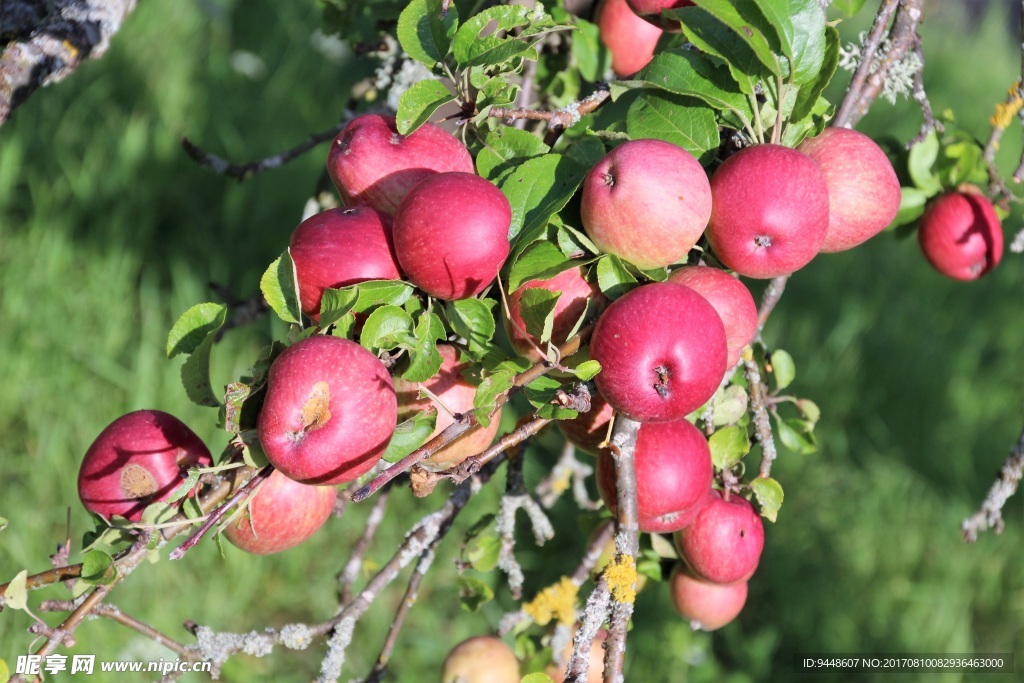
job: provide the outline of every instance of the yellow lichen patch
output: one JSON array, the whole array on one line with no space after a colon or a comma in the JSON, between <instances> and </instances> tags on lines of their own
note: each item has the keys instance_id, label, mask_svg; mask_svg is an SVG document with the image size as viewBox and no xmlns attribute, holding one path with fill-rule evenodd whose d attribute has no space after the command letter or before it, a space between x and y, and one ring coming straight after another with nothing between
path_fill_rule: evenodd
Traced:
<instances>
[{"instance_id":1,"label":"yellow lichen patch","mask_svg":"<svg viewBox=\"0 0 1024 683\"><path fill-rule=\"evenodd\" d=\"M566 469L559 477L552 482L552 490L554 493L559 495L568 490L571 484L572 476L571 470Z\"/></svg>"},{"instance_id":2,"label":"yellow lichen patch","mask_svg":"<svg viewBox=\"0 0 1024 683\"><path fill-rule=\"evenodd\" d=\"M1003 129L1009 126L1012 121L1014 116L1018 114L1024 104L1024 100L1021 95L1019 83L1015 83L1008 91L1008 97L1007 101L996 105L996 110L990 120L991 125L996 128Z\"/></svg>"},{"instance_id":3,"label":"yellow lichen patch","mask_svg":"<svg viewBox=\"0 0 1024 683\"><path fill-rule=\"evenodd\" d=\"M578 588L569 577L562 577L559 582L545 588L531 601L523 605L523 609L538 625L545 626L553 620L571 626L576 622L576 605L578 593Z\"/></svg>"},{"instance_id":4,"label":"yellow lichen patch","mask_svg":"<svg viewBox=\"0 0 1024 683\"><path fill-rule=\"evenodd\" d=\"M627 555L617 555L607 566L604 571L604 576L613 599L621 603L631 603L635 602L637 574L635 559Z\"/></svg>"}]
</instances>

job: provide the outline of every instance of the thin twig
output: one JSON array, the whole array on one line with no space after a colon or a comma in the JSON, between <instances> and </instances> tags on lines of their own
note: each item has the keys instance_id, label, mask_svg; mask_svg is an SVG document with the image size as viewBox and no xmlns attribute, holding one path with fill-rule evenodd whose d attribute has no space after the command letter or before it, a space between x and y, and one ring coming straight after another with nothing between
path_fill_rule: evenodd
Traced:
<instances>
[{"instance_id":1,"label":"thin twig","mask_svg":"<svg viewBox=\"0 0 1024 683\"><path fill-rule=\"evenodd\" d=\"M771 279L762 296L762 300L758 311L757 324L757 330L759 335L782 296L790 275L782 275Z\"/></svg>"},{"instance_id":2,"label":"thin twig","mask_svg":"<svg viewBox=\"0 0 1024 683\"><path fill-rule=\"evenodd\" d=\"M1003 531L1004 523L1001 512L1004 505L1016 490L1024 472L1024 430L1019 438L989 491L980 509L962 522L962 532L964 540L969 543L976 542L978 533L991 528L998 534Z\"/></svg>"},{"instance_id":3,"label":"thin twig","mask_svg":"<svg viewBox=\"0 0 1024 683\"><path fill-rule=\"evenodd\" d=\"M565 130L580 121L582 117L591 113L601 106L610 96L610 91L607 83L597 83L595 92L583 99L560 109L552 111L534 110L523 108L506 108L494 107L489 110L488 116L505 120L511 123L522 120L548 121L548 129L544 142L550 146L554 144Z\"/></svg>"},{"instance_id":4,"label":"thin twig","mask_svg":"<svg viewBox=\"0 0 1024 683\"><path fill-rule=\"evenodd\" d=\"M77 578L81 576L83 564L77 564L56 568L26 577L26 590L33 590L61 582ZM11 582L0 584L0 597L4 594Z\"/></svg>"},{"instance_id":5,"label":"thin twig","mask_svg":"<svg viewBox=\"0 0 1024 683\"><path fill-rule=\"evenodd\" d=\"M105 617L134 630L176 653L180 658L191 661L195 661L199 659L197 652L193 649L173 639L152 627L121 611L118 607L108 604L99 604L92 611L92 615L99 617ZM74 601L62 600L50 600L42 602L39 609L44 612L72 612L76 607Z\"/></svg>"},{"instance_id":6,"label":"thin twig","mask_svg":"<svg viewBox=\"0 0 1024 683\"><path fill-rule=\"evenodd\" d=\"M875 60L875 56L885 37L885 31L899 4L899 0L883 0L880 6L868 35L863 42L860 63L852 78L849 86L836 114L833 125L848 127L854 126L854 111L863 93L867 80L871 73Z\"/></svg>"},{"instance_id":7,"label":"thin twig","mask_svg":"<svg viewBox=\"0 0 1024 683\"><path fill-rule=\"evenodd\" d=\"M931 131L941 132L945 129L942 124L936 120L931 104L924 87L923 74L923 66L914 73L913 80L912 96L921 109L923 118L922 125L917 136L905 145L908 149L926 138ZM919 38L914 50L920 63L924 65L924 57Z\"/></svg>"},{"instance_id":8,"label":"thin twig","mask_svg":"<svg viewBox=\"0 0 1024 683\"><path fill-rule=\"evenodd\" d=\"M603 573L609 587L611 600L610 605L611 611L609 631L605 641L604 683L623 683L627 631L629 620L633 612L636 590L636 557L639 551L637 484L634 461L637 439L641 424L622 415L617 415L610 446L616 468L616 514L615 535L616 557L605 569Z\"/></svg>"},{"instance_id":9,"label":"thin twig","mask_svg":"<svg viewBox=\"0 0 1024 683\"><path fill-rule=\"evenodd\" d=\"M353 586L363 565L363 560L375 536L376 532L384 518L390 493L389 488L385 488L377 498L371 510L362 533L353 548L351 555L344 568L337 578L338 582L342 585L342 604L351 603Z\"/></svg>"},{"instance_id":10,"label":"thin twig","mask_svg":"<svg viewBox=\"0 0 1024 683\"><path fill-rule=\"evenodd\" d=\"M277 168L298 157L322 143L335 138L347 124L350 117L346 116L339 124L328 130L313 135L302 143L285 151L260 160L243 163L234 163L206 151L185 137L181 138L181 144L188 156L201 165L220 175L224 175L242 182L261 172Z\"/></svg>"},{"instance_id":11,"label":"thin twig","mask_svg":"<svg viewBox=\"0 0 1024 683\"><path fill-rule=\"evenodd\" d=\"M269 463L251 477L246 483L234 492L230 498L208 514L205 523L179 546L169 554L169 560L179 560L206 535L224 516L233 506L249 497L263 481L267 479L274 472L274 466Z\"/></svg>"},{"instance_id":12,"label":"thin twig","mask_svg":"<svg viewBox=\"0 0 1024 683\"><path fill-rule=\"evenodd\" d=\"M566 439L559 459L548 476L543 479L534 490L544 507L550 509L566 490L572 489L576 504L581 510L595 510L600 508L601 504L599 500L595 501L591 500L586 485L586 479L594 472L594 468L580 461L575 457L576 447Z\"/></svg>"},{"instance_id":13,"label":"thin twig","mask_svg":"<svg viewBox=\"0 0 1024 683\"><path fill-rule=\"evenodd\" d=\"M353 502L361 502L377 491L386 483L467 433L478 422L473 412L467 412L415 451L382 472L369 483L354 493L352 497ZM510 389L497 397L492 415L509 400L514 393L551 370L554 366L547 361L541 361L526 371L516 376ZM593 330L593 325L589 325L559 347L560 357L566 357L577 352L582 344L586 343Z\"/></svg>"},{"instance_id":14,"label":"thin twig","mask_svg":"<svg viewBox=\"0 0 1024 683\"><path fill-rule=\"evenodd\" d=\"M757 362L753 357L752 349L748 346L742 352L743 363L750 396L750 408L752 412L755 431L755 435L762 448L762 458L759 468L759 476L767 478L770 474L772 464L777 457L777 453L771 428L770 419L767 411L766 388L761 377L760 370Z\"/></svg>"},{"instance_id":15,"label":"thin twig","mask_svg":"<svg viewBox=\"0 0 1024 683\"><path fill-rule=\"evenodd\" d=\"M439 534L422 554L411 576L402 600L389 627L388 633L376 663L363 683L379 683L385 675L401 630L404 626L406 617L417 600L420 586L431 566L438 546L443 539L443 535Z\"/></svg>"}]
</instances>

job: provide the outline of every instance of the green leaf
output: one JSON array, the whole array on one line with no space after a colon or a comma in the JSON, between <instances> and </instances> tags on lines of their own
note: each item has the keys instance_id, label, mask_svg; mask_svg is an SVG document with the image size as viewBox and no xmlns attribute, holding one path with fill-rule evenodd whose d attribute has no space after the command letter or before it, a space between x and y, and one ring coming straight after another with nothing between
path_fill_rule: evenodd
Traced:
<instances>
[{"instance_id":1,"label":"green leaf","mask_svg":"<svg viewBox=\"0 0 1024 683\"><path fill-rule=\"evenodd\" d=\"M983 184L988 180L988 168L983 159L983 148L982 144L968 135L960 134L953 134L944 139L941 153L936 169L937 174L943 187L952 188L964 183Z\"/></svg>"},{"instance_id":2,"label":"green leaf","mask_svg":"<svg viewBox=\"0 0 1024 683\"><path fill-rule=\"evenodd\" d=\"M663 16L678 19L681 23L681 29L686 39L702 52L719 58L723 60L731 76L745 95L753 95L754 85L766 72L753 51L732 30L698 7L685 7L675 10L663 10Z\"/></svg>"},{"instance_id":3,"label":"green leaf","mask_svg":"<svg viewBox=\"0 0 1024 683\"><path fill-rule=\"evenodd\" d=\"M357 313L362 313L381 305L388 305L401 306L409 300L413 293L414 289L412 285L406 282L391 280L372 280L349 286L340 290L342 292L354 288L358 291L358 298L352 310Z\"/></svg>"},{"instance_id":4,"label":"green leaf","mask_svg":"<svg viewBox=\"0 0 1024 683\"><path fill-rule=\"evenodd\" d=\"M742 386L731 385L717 392L714 398L714 423L716 427L732 424L740 420L746 413L748 402L747 392Z\"/></svg>"},{"instance_id":5,"label":"green leaf","mask_svg":"<svg viewBox=\"0 0 1024 683\"><path fill-rule=\"evenodd\" d=\"M706 106L694 104L689 98L656 91L646 91L632 103L628 110L626 119L627 131L632 139L651 138L672 143L682 148L704 163L709 161L719 146L719 131L714 112Z\"/></svg>"},{"instance_id":6,"label":"green leaf","mask_svg":"<svg viewBox=\"0 0 1024 683\"><path fill-rule=\"evenodd\" d=\"M267 268L260 280L260 287L265 299L278 316L286 323L298 324L301 319L301 310L295 273L292 260L287 250Z\"/></svg>"},{"instance_id":7,"label":"green leaf","mask_svg":"<svg viewBox=\"0 0 1024 683\"><path fill-rule=\"evenodd\" d=\"M358 284L344 289L325 289L322 296L319 315L319 327L324 328L337 322L352 310L358 299Z\"/></svg>"},{"instance_id":8,"label":"green leaf","mask_svg":"<svg viewBox=\"0 0 1024 683\"><path fill-rule=\"evenodd\" d=\"M556 154L546 154L528 160L518 165L499 182L499 187L509 200L512 210L512 219L509 231L509 239L514 242L520 234L533 235L546 228L549 218L563 208L576 191L590 168L566 155Z\"/></svg>"},{"instance_id":9,"label":"green leaf","mask_svg":"<svg viewBox=\"0 0 1024 683\"><path fill-rule=\"evenodd\" d=\"M389 349L414 340L413 331L413 321L410 315L400 307L393 305L385 305L373 311L366 319L360 337L360 344L365 348L374 352L381 349Z\"/></svg>"},{"instance_id":10,"label":"green leaf","mask_svg":"<svg viewBox=\"0 0 1024 683\"><path fill-rule=\"evenodd\" d=\"M900 206L896 216L893 221L887 228L889 230L912 223L922 216L926 208L926 204L929 197L927 193L915 187L903 187L901 190L901 197Z\"/></svg>"},{"instance_id":11,"label":"green leaf","mask_svg":"<svg viewBox=\"0 0 1024 683\"><path fill-rule=\"evenodd\" d=\"M474 414L478 422L485 428L490 425L490 414L494 411L496 403L498 397L506 393L513 386L515 374L508 370L501 370L486 377L478 387L474 397Z\"/></svg>"},{"instance_id":12,"label":"green leaf","mask_svg":"<svg viewBox=\"0 0 1024 683\"><path fill-rule=\"evenodd\" d=\"M770 40L772 29L758 9L747 4L745 8L749 10L746 16L742 15L736 5L737 0L693 0L694 4L705 11L731 30L741 41L747 45L761 64L772 74L778 77L783 77L785 72L774 50Z\"/></svg>"},{"instance_id":13,"label":"green leaf","mask_svg":"<svg viewBox=\"0 0 1024 683\"><path fill-rule=\"evenodd\" d=\"M5 682L9 680L10 676L9 668L6 662L3 658L0 658L0 680ZM537 681L532 683L538 683Z\"/></svg>"},{"instance_id":14,"label":"green leaf","mask_svg":"<svg viewBox=\"0 0 1024 683\"><path fill-rule=\"evenodd\" d=\"M28 574L27 570L22 570L10 581L4 593L4 605L16 610L24 610L27 606L27 578Z\"/></svg>"},{"instance_id":15,"label":"green leaf","mask_svg":"<svg viewBox=\"0 0 1024 683\"><path fill-rule=\"evenodd\" d=\"M661 559L653 550L643 550L637 561L637 568L638 574L645 576L651 580L661 582L663 578L661 567Z\"/></svg>"},{"instance_id":16,"label":"green leaf","mask_svg":"<svg viewBox=\"0 0 1024 683\"><path fill-rule=\"evenodd\" d=\"M511 34L512 29L530 25L534 9L521 6L512 5L491 7L483 10L466 21L458 30L454 38L453 53L457 63L465 67L481 65L497 65L514 58L530 56L535 59L537 54L532 45L543 36L523 30L518 36ZM486 26L493 29L487 36L479 36Z\"/></svg>"},{"instance_id":17,"label":"green leaf","mask_svg":"<svg viewBox=\"0 0 1024 683\"><path fill-rule=\"evenodd\" d=\"M540 673L532 673L527 675L521 679L520 683L555 683L546 673L538 672Z\"/></svg>"},{"instance_id":18,"label":"green leaf","mask_svg":"<svg viewBox=\"0 0 1024 683\"><path fill-rule=\"evenodd\" d=\"M111 556L103 551L97 550L91 550L84 556L81 576L82 580L93 585L108 585L117 577L117 569Z\"/></svg>"},{"instance_id":19,"label":"green leaf","mask_svg":"<svg viewBox=\"0 0 1024 683\"><path fill-rule=\"evenodd\" d=\"M413 382L422 382L427 380L437 373L442 363L442 359L436 345L437 341L445 338L446 334L443 323L436 314L424 311L419 317L414 332L414 344L410 351L410 363L408 368L402 375L403 379Z\"/></svg>"},{"instance_id":20,"label":"green leaf","mask_svg":"<svg viewBox=\"0 0 1024 683\"><path fill-rule=\"evenodd\" d=\"M651 533L649 536L651 543L651 549L657 557L672 560L679 559L679 555L670 537L655 533Z\"/></svg>"},{"instance_id":21,"label":"green leaf","mask_svg":"<svg viewBox=\"0 0 1024 683\"><path fill-rule=\"evenodd\" d=\"M481 606L493 599L494 593L490 586L481 580L476 578L464 576L457 577L457 582L459 589L459 598L461 607L468 612L475 612L479 610Z\"/></svg>"},{"instance_id":22,"label":"green leaf","mask_svg":"<svg viewBox=\"0 0 1024 683\"><path fill-rule=\"evenodd\" d=\"M939 193L942 189L938 178L933 171L933 167L939 155L940 145L937 135L933 129L922 141L912 146L908 156L908 172L916 187L923 191L926 195L931 196Z\"/></svg>"},{"instance_id":23,"label":"green leaf","mask_svg":"<svg viewBox=\"0 0 1024 683\"><path fill-rule=\"evenodd\" d=\"M790 385L795 378L795 364L790 354L784 350L776 349L771 352L770 359L777 390L781 391Z\"/></svg>"},{"instance_id":24,"label":"green leaf","mask_svg":"<svg viewBox=\"0 0 1024 683\"><path fill-rule=\"evenodd\" d=\"M488 132L484 139L483 146L476 158L476 166L478 174L490 180L495 181L504 172L526 159L543 155L549 151L549 147L536 135L524 130L503 126Z\"/></svg>"},{"instance_id":25,"label":"green leaf","mask_svg":"<svg viewBox=\"0 0 1024 683\"><path fill-rule=\"evenodd\" d=\"M762 515L771 522L775 522L777 517L778 512L783 502L784 495L781 485L775 480L771 478L763 478L759 477L750 482L750 486L760 506Z\"/></svg>"},{"instance_id":26,"label":"green leaf","mask_svg":"<svg viewBox=\"0 0 1024 683\"><path fill-rule=\"evenodd\" d=\"M595 360L588 360L578 365L575 369L575 373L577 378L582 381L588 381L594 378L602 369L601 364Z\"/></svg>"},{"instance_id":27,"label":"green leaf","mask_svg":"<svg viewBox=\"0 0 1024 683\"><path fill-rule=\"evenodd\" d=\"M173 357L181 353L189 354L181 368L180 375L187 395L194 403L204 406L215 407L220 405L220 401L213 391L210 379L210 356L217 332L226 321L227 308L219 304L204 303L194 306L184 313L174 325L169 335L167 346L168 357Z\"/></svg>"},{"instance_id":28,"label":"green leaf","mask_svg":"<svg viewBox=\"0 0 1024 683\"><path fill-rule=\"evenodd\" d=\"M819 98L832 79L838 67L840 47L840 38L837 28L828 25L825 29L825 40L823 60L816 78L801 88L797 96L796 104L791 115L791 122L799 121L811 115L815 108Z\"/></svg>"},{"instance_id":29,"label":"green leaf","mask_svg":"<svg viewBox=\"0 0 1024 683\"><path fill-rule=\"evenodd\" d=\"M526 332L538 340L542 348L551 339L555 310L561 292L554 292L538 287L523 290L520 300L519 312L524 322Z\"/></svg>"},{"instance_id":30,"label":"green leaf","mask_svg":"<svg viewBox=\"0 0 1024 683\"><path fill-rule=\"evenodd\" d=\"M458 12L454 2L450 4L446 15L442 18L442 0L411 0L399 17L396 35L404 51L411 57L429 68L433 69L437 63L443 61L449 50L458 25Z\"/></svg>"},{"instance_id":31,"label":"green leaf","mask_svg":"<svg viewBox=\"0 0 1024 683\"><path fill-rule=\"evenodd\" d=\"M394 463L408 455L423 445L430 437L436 425L437 412L432 411L417 411L413 416L397 425L385 452L383 458L386 462Z\"/></svg>"},{"instance_id":32,"label":"green leaf","mask_svg":"<svg viewBox=\"0 0 1024 683\"><path fill-rule=\"evenodd\" d=\"M1 516L0 517L0 531L2 531L6 529L9 525L9 520Z\"/></svg>"},{"instance_id":33,"label":"green leaf","mask_svg":"<svg viewBox=\"0 0 1024 683\"><path fill-rule=\"evenodd\" d=\"M825 23L825 14L817 0L755 0L760 10L774 28L778 36L782 53L790 62L791 82L799 86L813 81L822 70L826 50ZM743 0L749 4L750 0Z\"/></svg>"},{"instance_id":34,"label":"green leaf","mask_svg":"<svg viewBox=\"0 0 1024 683\"><path fill-rule=\"evenodd\" d=\"M611 66L611 53L601 40L600 31L596 25L585 20L577 18L575 21L576 31L572 36L571 47L571 54L583 78L590 82L600 81Z\"/></svg>"},{"instance_id":35,"label":"green leaf","mask_svg":"<svg viewBox=\"0 0 1024 683\"><path fill-rule=\"evenodd\" d=\"M597 274L599 289L610 299L616 299L626 293L637 283L637 279L633 276L618 257L613 255L606 255L597 261Z\"/></svg>"},{"instance_id":36,"label":"green leaf","mask_svg":"<svg viewBox=\"0 0 1024 683\"><path fill-rule=\"evenodd\" d=\"M590 254L599 255L600 251L593 243L585 233L570 226L563 224L557 225L557 233L556 237L559 248L567 258L573 259Z\"/></svg>"},{"instance_id":37,"label":"green leaf","mask_svg":"<svg viewBox=\"0 0 1024 683\"><path fill-rule=\"evenodd\" d=\"M397 108L396 123L398 132L403 135L407 135L413 132L430 118L438 108L454 100L455 96L438 80L427 79L416 82L402 94Z\"/></svg>"},{"instance_id":38,"label":"green leaf","mask_svg":"<svg viewBox=\"0 0 1024 683\"><path fill-rule=\"evenodd\" d=\"M242 431L242 412L245 401L250 397L252 387L242 382L232 382L227 385L225 392L225 407L224 428L228 433L236 434Z\"/></svg>"},{"instance_id":39,"label":"green leaf","mask_svg":"<svg viewBox=\"0 0 1024 683\"><path fill-rule=\"evenodd\" d=\"M797 399L795 405L808 423L812 425L816 424L820 418L821 412L816 403L808 399Z\"/></svg>"},{"instance_id":40,"label":"green leaf","mask_svg":"<svg viewBox=\"0 0 1024 683\"><path fill-rule=\"evenodd\" d=\"M202 303L193 306L180 316L168 335L167 348L167 355L169 359L181 354L192 354L200 347L208 336L216 332L223 324L226 314L226 307L220 304L212 303Z\"/></svg>"},{"instance_id":41,"label":"green leaf","mask_svg":"<svg viewBox=\"0 0 1024 683\"><path fill-rule=\"evenodd\" d=\"M831 6L844 14L848 17L850 17L858 13L865 4L866 0L834 0Z\"/></svg>"},{"instance_id":42,"label":"green leaf","mask_svg":"<svg viewBox=\"0 0 1024 683\"><path fill-rule=\"evenodd\" d=\"M713 465L719 470L732 469L750 450L751 445L745 428L733 426L717 430L709 439Z\"/></svg>"},{"instance_id":43,"label":"green leaf","mask_svg":"<svg viewBox=\"0 0 1024 683\"><path fill-rule=\"evenodd\" d=\"M482 517L466 532L462 552L462 558L478 571L485 572L490 572L496 567L500 553L501 541L494 525L495 515L487 514Z\"/></svg>"},{"instance_id":44,"label":"green leaf","mask_svg":"<svg viewBox=\"0 0 1024 683\"><path fill-rule=\"evenodd\" d=\"M548 280L562 272L575 267L577 263L566 258L560 249L552 242L545 240L530 245L516 260L509 271L508 284L509 293L519 289L525 282L533 280Z\"/></svg>"},{"instance_id":45,"label":"green leaf","mask_svg":"<svg viewBox=\"0 0 1024 683\"><path fill-rule=\"evenodd\" d=\"M800 454L809 454L817 451L817 442L810 428L810 423L802 420L790 419L783 419L777 414L773 413L777 433L779 440L787 449Z\"/></svg>"},{"instance_id":46,"label":"green leaf","mask_svg":"<svg viewBox=\"0 0 1024 683\"><path fill-rule=\"evenodd\" d=\"M749 101L730 76L727 68L713 65L707 56L693 51L680 49L660 53L630 81L618 81L611 84L613 96L627 89L638 87L651 87L700 99L715 110L732 112L743 122L749 125L753 116Z\"/></svg>"},{"instance_id":47,"label":"green leaf","mask_svg":"<svg viewBox=\"0 0 1024 683\"><path fill-rule=\"evenodd\" d=\"M454 332L461 337L467 340L470 352L477 354L484 354L491 344L496 329L496 325L492 308L497 302L491 299L484 299L469 298L448 302L445 309L447 319Z\"/></svg>"},{"instance_id":48,"label":"green leaf","mask_svg":"<svg viewBox=\"0 0 1024 683\"><path fill-rule=\"evenodd\" d=\"M200 475L197 469L190 469L187 477L171 495L168 501L172 503L176 502L187 496L190 491L197 485Z\"/></svg>"}]
</instances>

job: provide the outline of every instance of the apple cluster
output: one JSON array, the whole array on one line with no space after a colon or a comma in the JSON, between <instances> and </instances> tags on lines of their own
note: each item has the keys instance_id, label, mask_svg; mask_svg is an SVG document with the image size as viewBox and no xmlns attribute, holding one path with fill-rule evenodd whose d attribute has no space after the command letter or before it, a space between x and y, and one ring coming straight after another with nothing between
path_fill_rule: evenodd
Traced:
<instances>
[{"instance_id":1,"label":"apple cluster","mask_svg":"<svg viewBox=\"0 0 1024 683\"><path fill-rule=\"evenodd\" d=\"M889 224L899 205L899 184L885 155L867 137L847 129L829 129L795 149L769 143L739 150L710 176L690 153L666 141L639 139L616 146L589 170L581 188L580 220L594 246L642 271L667 274L611 300L592 280L584 262L571 262L553 276L526 280L509 293L503 322L513 351L535 363L547 359L543 344L564 344L585 317L597 318L587 354L601 365L590 412L558 423L569 440L597 456L597 485L609 509L616 505L614 459L604 445L613 413L640 422L635 458L640 531L674 534L684 566L672 575L673 595L682 614L709 629L729 622L740 609L764 541L757 510L735 490L716 490L708 440L687 418L711 399L757 333L757 310L747 286L723 268L688 264L700 242L708 260L748 277L765 278L794 272L822 251L839 251L859 244ZM494 184L476 174L470 153L456 137L427 122L408 135L398 133L394 117L368 113L354 118L332 143L326 166L344 205L309 216L291 234L289 249L301 311L318 324L326 291L373 281L407 281L434 300L455 301L480 295L492 285L509 255L510 202ZM278 552L304 541L323 525L336 505L336 486L366 475L381 459L400 421L422 413L434 413L433 437L473 408L478 388L466 378L472 366L449 337L436 345L439 369L424 382L400 378L373 352L324 324L281 351L270 364L255 426L260 449L275 470L224 531L231 543L257 555ZM196 435L177 419L155 410L120 417L99 436L83 460L78 486L85 507L99 515L138 521L147 505L195 494L179 490L190 469L212 466L212 456ZM488 447L496 435L500 414L423 460L425 469L446 470ZM528 332L522 308L532 289L557 294L544 340ZM364 314L353 314L355 329L367 322Z\"/></svg>"}]
</instances>

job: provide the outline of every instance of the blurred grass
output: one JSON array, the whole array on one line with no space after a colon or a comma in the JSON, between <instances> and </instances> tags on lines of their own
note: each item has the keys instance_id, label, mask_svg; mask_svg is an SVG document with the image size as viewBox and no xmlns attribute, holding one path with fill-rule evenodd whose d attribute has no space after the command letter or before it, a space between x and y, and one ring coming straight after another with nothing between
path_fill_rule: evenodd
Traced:
<instances>
[{"instance_id":1,"label":"blurred grass","mask_svg":"<svg viewBox=\"0 0 1024 683\"><path fill-rule=\"evenodd\" d=\"M78 458L100 429L120 414L146 406L179 414L217 451L225 444L209 412L187 403L177 378L178 363L163 359L165 332L188 305L212 298L205 282L216 280L243 296L255 291L261 270L283 247L323 166L322 150L240 185L212 175L188 161L177 143L181 134L234 161L275 153L334 123L359 64L332 61L309 46L319 15L313 4L197 0L142 3L102 61L85 65L72 79L34 95L0 131L0 501L0 512L12 525L0 534L0 580L48 567L46 557L65 536L65 509L70 507L74 542L90 524L76 497ZM791 681L793 652L1024 652L1024 568L1016 561L1024 534L1024 506L1019 496L1007 507L1007 532L967 547L959 539L959 521L977 506L1020 429L1024 408L1024 269L1015 255L979 283L961 284L940 278L920 257L915 243L886 235L851 253L820 257L793 279L765 334L770 344L788 349L799 363L795 391L823 407L819 453L808 457L784 453L774 469L788 496L777 524L768 529L765 553L742 618L716 635L692 634L669 608L663 585L640 595L628 681ZM326 618L332 611L335 579L368 509L354 506L303 548L257 560L228 547L225 560L204 543L181 562L142 567L110 601L186 643L183 619L235 631ZM988 116L1018 72L1018 54L1000 12L991 11L976 33L967 34L956 3L945 2L925 25L926 81L936 111L952 107L962 125L984 139ZM464 637L489 630L511 603L504 591L477 616L459 611L452 561L458 543L446 542L399 644L392 680L432 681L447 648ZM567 500L553 510L560 550L544 553L520 544L529 594L574 568L586 537L580 515ZM79 629L74 652L114 659L155 660L170 653L119 626L92 620ZM320 648L302 654L281 650L268 659L237 657L224 669L224 680L307 681L318 669ZM229 334L215 353L215 381L225 382L245 369L257 348L279 330L266 322ZM402 590L396 586L358 628L345 675L357 675L371 666ZM439 504L396 492L389 524L369 559L381 564L411 521ZM878 103L861 128L912 138L920 120L912 105ZM31 644L24 612L0 613L0 656L10 663ZM550 434L526 468L531 481L541 478L559 444ZM459 530L494 508L495 493L486 491L463 512ZM1022 141L1012 127L999 162L1010 172ZM230 66L254 61L264 65L247 76ZM65 597L60 588L33 593L32 600ZM869 17L842 26L849 40ZM981 677L950 675L919 680L975 680ZM1017 215L1006 223L1009 238L1021 224Z\"/></svg>"}]
</instances>

